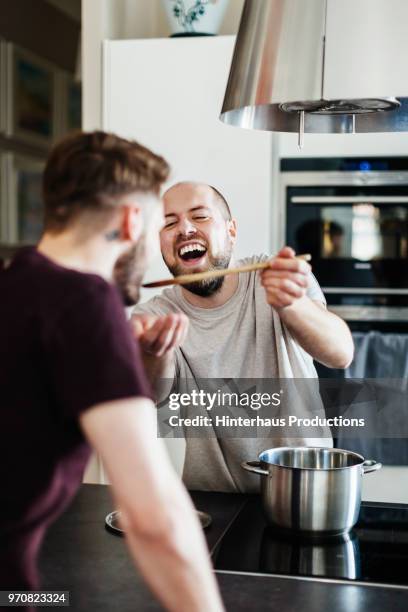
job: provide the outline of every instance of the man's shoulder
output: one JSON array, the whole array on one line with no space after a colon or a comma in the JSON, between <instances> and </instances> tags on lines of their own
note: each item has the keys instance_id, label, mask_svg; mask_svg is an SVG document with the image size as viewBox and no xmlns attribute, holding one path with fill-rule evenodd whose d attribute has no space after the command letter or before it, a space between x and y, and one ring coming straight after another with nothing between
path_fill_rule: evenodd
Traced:
<instances>
[{"instance_id":1,"label":"man's shoulder","mask_svg":"<svg viewBox=\"0 0 408 612\"><path fill-rule=\"evenodd\" d=\"M271 255L270 255L263 253L262 254L258 254L243 258L238 259L237 264L237 266L250 265L266 261L271 258Z\"/></svg>"},{"instance_id":2,"label":"man's shoulder","mask_svg":"<svg viewBox=\"0 0 408 612\"><path fill-rule=\"evenodd\" d=\"M55 306L53 316L49 317L47 328L51 331L65 326L80 325L84 327L89 324L98 329L102 326L110 325L110 321L118 321L122 314L125 320L125 313L123 301L117 288L100 276L95 274L85 274L69 271L56 279L54 291L49 297L46 307L47 311L53 303Z\"/></svg>"},{"instance_id":3,"label":"man's shoulder","mask_svg":"<svg viewBox=\"0 0 408 612\"><path fill-rule=\"evenodd\" d=\"M74 270L65 270L64 273L59 276L59 282L62 290L65 288L76 288L78 292L78 298L87 299L91 298L93 295L96 299L106 296L118 295L118 291L114 285L106 280L102 277L96 274L78 272Z\"/></svg>"},{"instance_id":4,"label":"man's shoulder","mask_svg":"<svg viewBox=\"0 0 408 612\"><path fill-rule=\"evenodd\" d=\"M73 308L90 309L93 307L97 310L103 309L104 304L113 302L117 303L121 303L119 293L115 286L97 274L84 273L73 270L66 269L61 272L57 271L50 276L51 284L53 288L53 299L62 301L64 305L64 310Z\"/></svg>"},{"instance_id":5,"label":"man's shoulder","mask_svg":"<svg viewBox=\"0 0 408 612\"><path fill-rule=\"evenodd\" d=\"M237 260L237 267L244 266L252 265L264 262L271 258L271 256L265 253L261 253ZM257 270L255 270L245 275L247 279L248 285L247 284L248 289L258 291L261 286L260 276Z\"/></svg>"},{"instance_id":6,"label":"man's shoulder","mask_svg":"<svg viewBox=\"0 0 408 612\"><path fill-rule=\"evenodd\" d=\"M27 302L27 310L33 311L37 309L40 312L47 310L49 315L57 315L71 307L80 307L94 301L99 303L109 296L116 293L116 289L98 274L85 273L59 265L41 255L31 248L23 250L13 261L9 268L1 272L5 286L11 289L10 295L23 302ZM18 285L18 291L14 288Z\"/></svg>"}]
</instances>

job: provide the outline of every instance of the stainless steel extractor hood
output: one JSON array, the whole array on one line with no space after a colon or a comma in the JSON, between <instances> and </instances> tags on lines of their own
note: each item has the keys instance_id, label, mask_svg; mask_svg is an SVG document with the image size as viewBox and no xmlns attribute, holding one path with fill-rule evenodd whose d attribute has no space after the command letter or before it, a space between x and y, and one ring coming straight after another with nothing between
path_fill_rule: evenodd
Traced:
<instances>
[{"instance_id":1,"label":"stainless steel extractor hood","mask_svg":"<svg viewBox=\"0 0 408 612\"><path fill-rule=\"evenodd\" d=\"M240 127L282 132L299 132L299 145L304 133L335 133L408 131L408 0L246 0L238 34L221 116L223 122Z\"/></svg>"}]
</instances>

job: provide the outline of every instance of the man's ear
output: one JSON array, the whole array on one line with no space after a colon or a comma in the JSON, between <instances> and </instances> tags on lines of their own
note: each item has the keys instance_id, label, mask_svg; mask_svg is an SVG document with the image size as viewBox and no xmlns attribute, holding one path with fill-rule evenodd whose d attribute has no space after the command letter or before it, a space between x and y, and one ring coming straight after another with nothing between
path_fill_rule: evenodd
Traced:
<instances>
[{"instance_id":1,"label":"man's ear","mask_svg":"<svg viewBox=\"0 0 408 612\"><path fill-rule=\"evenodd\" d=\"M234 244L236 240L237 236L237 225L235 219L232 219L228 221L227 229L228 227L228 233L230 237L232 244Z\"/></svg>"},{"instance_id":2,"label":"man's ear","mask_svg":"<svg viewBox=\"0 0 408 612\"><path fill-rule=\"evenodd\" d=\"M143 218L141 208L137 206L133 206L123 205L122 230L122 239L127 241L136 242L140 237L142 233L143 227Z\"/></svg>"}]
</instances>

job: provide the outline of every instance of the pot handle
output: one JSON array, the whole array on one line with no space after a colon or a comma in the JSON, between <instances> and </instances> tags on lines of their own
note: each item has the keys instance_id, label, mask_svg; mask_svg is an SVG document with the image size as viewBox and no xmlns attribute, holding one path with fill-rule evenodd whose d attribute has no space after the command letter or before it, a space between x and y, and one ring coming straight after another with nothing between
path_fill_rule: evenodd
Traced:
<instances>
[{"instance_id":1,"label":"pot handle","mask_svg":"<svg viewBox=\"0 0 408 612\"><path fill-rule=\"evenodd\" d=\"M241 463L241 467L247 471L261 475L268 475L269 473L268 471L260 467L260 465L261 465L259 461L247 461Z\"/></svg>"},{"instance_id":2,"label":"pot handle","mask_svg":"<svg viewBox=\"0 0 408 612\"><path fill-rule=\"evenodd\" d=\"M362 465L363 471L364 474L379 470L382 466L382 463L378 462L374 460L365 460Z\"/></svg>"}]
</instances>

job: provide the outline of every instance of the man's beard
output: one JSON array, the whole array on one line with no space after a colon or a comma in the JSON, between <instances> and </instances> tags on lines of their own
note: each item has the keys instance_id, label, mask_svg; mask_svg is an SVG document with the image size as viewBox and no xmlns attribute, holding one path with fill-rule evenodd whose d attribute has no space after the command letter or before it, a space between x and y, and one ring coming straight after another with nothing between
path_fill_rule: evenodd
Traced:
<instances>
[{"instance_id":1,"label":"man's beard","mask_svg":"<svg viewBox=\"0 0 408 612\"><path fill-rule=\"evenodd\" d=\"M129 250L119 257L115 265L113 275L114 281L120 292L126 306L131 306L137 303L140 297L140 288L146 267L146 240L145 235L142 235L134 246L132 246Z\"/></svg>"},{"instance_id":2,"label":"man's beard","mask_svg":"<svg viewBox=\"0 0 408 612\"><path fill-rule=\"evenodd\" d=\"M187 290L196 295L203 297L209 297L217 293L221 288L225 280L225 276L208 279L187 284L182 286ZM209 267L205 270L200 269L199 272L227 269L230 263L232 252L232 247L222 255L214 256L207 249L207 255L209 262ZM185 270L178 264L171 266L165 261L166 264L169 270L173 275L175 277L185 273Z\"/></svg>"}]
</instances>

